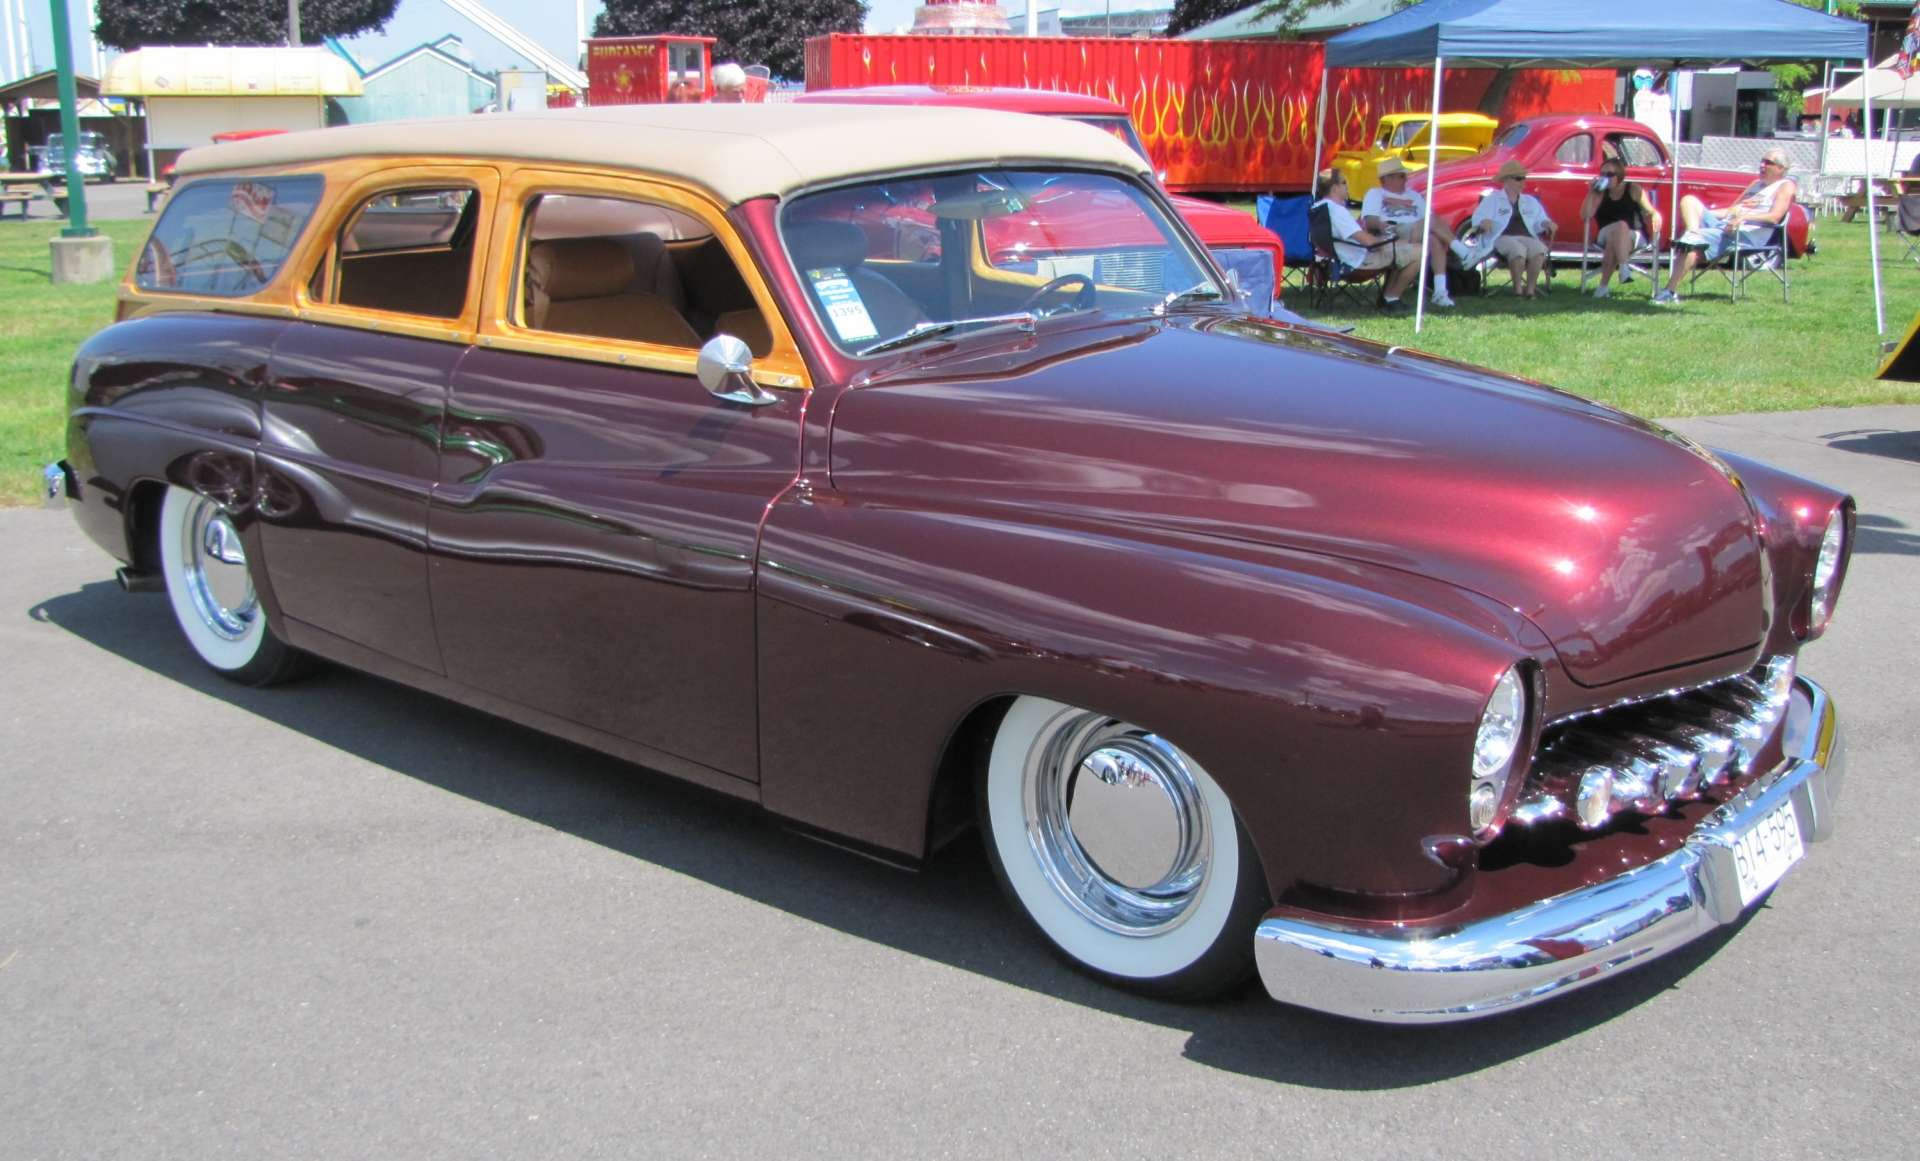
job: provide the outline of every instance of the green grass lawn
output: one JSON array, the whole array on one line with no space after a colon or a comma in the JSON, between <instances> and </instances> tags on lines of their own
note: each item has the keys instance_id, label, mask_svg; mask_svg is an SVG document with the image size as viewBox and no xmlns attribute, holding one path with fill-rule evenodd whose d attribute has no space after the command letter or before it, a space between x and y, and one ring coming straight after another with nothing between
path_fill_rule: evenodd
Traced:
<instances>
[{"instance_id":1,"label":"green grass lawn","mask_svg":"<svg viewBox=\"0 0 1920 1161\"><path fill-rule=\"evenodd\" d=\"M1413 346L1541 380L1645 415L1670 416L1920 401L1920 385L1878 382L1866 225L1821 221L1817 256L1793 263L1793 305L1781 305L1777 285L1763 277L1750 283L1751 298L1734 304L1717 274L1701 279L1701 293L1674 309L1651 306L1643 282L1605 302L1576 294L1578 270L1562 268L1553 294L1530 302L1501 293L1467 299L1451 312L1435 312L1417 337L1410 317L1387 317L1365 308L1307 309L1302 291L1287 300L1303 313L1332 322L1350 322L1368 339ZM114 286L52 286L48 246L57 222L0 223L0 504L30 502L38 495L40 467L62 454L64 385L73 352L85 337L111 320ZM1900 336L1920 309L1920 266L1904 259L1899 239L1882 236L1889 335ZM147 229L142 220L100 224L115 243L115 263L124 268Z\"/></svg>"},{"instance_id":2,"label":"green grass lawn","mask_svg":"<svg viewBox=\"0 0 1920 1161\"><path fill-rule=\"evenodd\" d=\"M18 504L38 498L41 466L64 455L65 386L74 351L86 337L112 321L114 284L56 286L51 283L49 242L64 223L39 220L0 222L0 504ZM97 224L113 240L115 266L123 269L148 230L146 221L111 221Z\"/></svg>"},{"instance_id":3,"label":"green grass lawn","mask_svg":"<svg viewBox=\"0 0 1920 1161\"><path fill-rule=\"evenodd\" d=\"M1726 280L1712 271L1700 278L1696 294L1675 307L1652 306L1647 282L1638 280L1605 301L1578 294L1579 267L1559 267L1551 294L1529 301L1513 296L1502 273L1487 296L1460 297L1456 309L1432 312L1418 336L1411 316L1385 316L1371 309L1372 290L1362 292L1368 305L1308 309L1304 292L1290 291L1288 305L1311 318L1353 324L1358 334L1377 341L1411 346L1543 381L1642 415L1665 417L1894 402L1920 403L1920 385L1875 381L1878 360L1866 224L1824 219L1817 224L1817 254L1791 263L1791 305L1782 306L1779 284L1764 274L1749 281L1741 301L1731 301ZM1900 239L1882 234L1882 265L1888 335L1902 336L1920 308L1920 265L1905 259Z\"/></svg>"}]
</instances>

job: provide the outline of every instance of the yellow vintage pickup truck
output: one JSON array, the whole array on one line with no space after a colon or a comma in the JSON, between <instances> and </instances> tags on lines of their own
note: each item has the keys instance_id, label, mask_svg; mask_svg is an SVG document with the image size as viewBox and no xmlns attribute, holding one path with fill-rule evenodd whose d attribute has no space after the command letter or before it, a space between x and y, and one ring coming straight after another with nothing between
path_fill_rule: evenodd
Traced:
<instances>
[{"instance_id":1,"label":"yellow vintage pickup truck","mask_svg":"<svg viewBox=\"0 0 1920 1161\"><path fill-rule=\"evenodd\" d=\"M1351 198L1360 199L1377 183L1377 165L1388 157L1399 157L1412 172L1422 169L1428 164L1429 148L1428 123L1432 120L1431 113L1415 112L1382 115L1371 147L1363 150L1344 150L1335 154L1330 167L1345 173ZM1440 113L1440 135L1437 154L1441 162L1470 156L1488 148L1500 124L1496 119L1475 113Z\"/></svg>"}]
</instances>

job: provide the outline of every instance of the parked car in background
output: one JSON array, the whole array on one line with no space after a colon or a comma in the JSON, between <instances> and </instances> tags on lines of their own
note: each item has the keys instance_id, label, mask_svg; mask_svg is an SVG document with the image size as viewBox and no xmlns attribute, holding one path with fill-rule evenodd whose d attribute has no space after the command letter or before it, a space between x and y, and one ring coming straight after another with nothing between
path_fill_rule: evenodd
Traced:
<instances>
[{"instance_id":1,"label":"parked car in background","mask_svg":"<svg viewBox=\"0 0 1920 1161\"><path fill-rule=\"evenodd\" d=\"M998 87L875 86L863 88L830 89L807 92L795 98L795 103L978 108L1064 118L1097 127L1117 138L1144 159L1152 163L1125 108L1109 100L1073 93ZM1259 225L1249 213L1203 198L1169 194L1169 200L1223 268L1235 275L1254 312L1267 313L1279 297L1284 264L1284 247L1277 236Z\"/></svg>"},{"instance_id":2,"label":"parked car in background","mask_svg":"<svg viewBox=\"0 0 1920 1161\"><path fill-rule=\"evenodd\" d=\"M1426 192L1438 218L1462 229L1482 194L1498 187L1496 172L1506 161L1517 161L1528 169L1526 192L1535 195L1558 225L1555 252L1577 255L1582 234L1579 207L1598 176L1602 160L1617 156L1627 165L1627 180L1644 186L1666 220L1663 250L1680 229L1672 209L1673 170L1666 145L1640 123L1627 118L1597 115L1555 115L1520 121L1501 131L1490 148L1471 158L1444 163L1431 174L1417 174L1409 184ZM1678 192L1701 197L1710 207L1731 204L1758 174L1682 166ZM1791 254L1805 254L1810 234L1810 220L1803 206L1795 204L1787 221Z\"/></svg>"},{"instance_id":3,"label":"parked car in background","mask_svg":"<svg viewBox=\"0 0 1920 1161\"><path fill-rule=\"evenodd\" d=\"M953 108L645 105L341 127L195 150L119 293L118 321L83 344L71 369L66 456L48 478L133 591L161 588L189 647L219 675L265 685L324 658L439 694L710 787L879 858L912 866L977 826L998 881L1047 944L1094 977L1161 996L1217 995L1256 973L1277 999L1380 1022L1454 1021L1531 1004L1653 958L1747 914L1832 826L1842 752L1833 704L1798 664L1833 616L1853 537L1850 497L1536 383L1245 312L1132 148L1067 120ZM1069 262L1019 243L1073 237ZM873 207L912 207L892 230Z\"/></svg>"},{"instance_id":4,"label":"parked car in background","mask_svg":"<svg viewBox=\"0 0 1920 1161\"><path fill-rule=\"evenodd\" d=\"M1360 150L1344 150L1335 154L1330 166L1346 175L1350 198L1357 202L1378 183L1378 164L1391 156L1402 161L1411 173L1427 168L1432 137L1428 130L1432 118L1429 113L1396 113L1381 116L1371 148ZM1499 126L1498 120L1481 114L1452 112L1439 115L1439 142L1434 148L1441 163L1470 157L1489 147Z\"/></svg>"},{"instance_id":5,"label":"parked car in background","mask_svg":"<svg viewBox=\"0 0 1920 1161\"><path fill-rule=\"evenodd\" d=\"M117 173L117 159L103 135L97 132L84 131L79 134L79 143L76 155L77 165L83 181L111 181ZM45 145L37 149L36 169L58 174L65 173L67 166L67 156L63 133L55 132L50 134Z\"/></svg>"}]
</instances>

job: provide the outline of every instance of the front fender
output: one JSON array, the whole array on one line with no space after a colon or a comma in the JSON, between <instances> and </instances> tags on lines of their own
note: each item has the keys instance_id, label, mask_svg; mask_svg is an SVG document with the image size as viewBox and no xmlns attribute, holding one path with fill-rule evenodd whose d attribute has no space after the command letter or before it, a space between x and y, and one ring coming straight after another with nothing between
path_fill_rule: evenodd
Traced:
<instances>
[{"instance_id":1,"label":"front fender","mask_svg":"<svg viewBox=\"0 0 1920 1161\"><path fill-rule=\"evenodd\" d=\"M1027 692L1098 710L1165 735L1199 760L1227 790L1256 844L1276 896L1314 887L1374 897L1437 900L1459 886L1464 872L1437 859L1433 840L1464 833L1468 758L1477 720L1497 676L1527 650L1525 631L1456 589L1399 572L1271 548L1140 529L1076 527L1003 511L904 509L823 493L797 493L777 503L764 528L758 584L763 802L773 811L886 850L921 855L933 779L948 739L969 710L997 697Z\"/></svg>"}]
</instances>

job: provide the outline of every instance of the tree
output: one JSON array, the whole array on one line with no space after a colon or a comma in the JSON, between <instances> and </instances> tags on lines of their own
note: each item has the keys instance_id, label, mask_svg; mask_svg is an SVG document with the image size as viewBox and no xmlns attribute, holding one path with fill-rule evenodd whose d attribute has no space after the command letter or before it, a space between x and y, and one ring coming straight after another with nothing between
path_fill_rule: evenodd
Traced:
<instances>
[{"instance_id":1,"label":"tree","mask_svg":"<svg viewBox=\"0 0 1920 1161\"><path fill-rule=\"evenodd\" d=\"M1802 90L1814 83L1815 78L1822 75L1822 69L1818 64L1803 62L1769 65L1776 82L1776 99L1780 109L1789 119L1797 120L1804 106L1804 95ZM1801 6L1853 19L1859 19L1860 5L1854 0L1844 0L1831 4L1824 0L1792 0Z\"/></svg>"},{"instance_id":2,"label":"tree","mask_svg":"<svg viewBox=\"0 0 1920 1161\"><path fill-rule=\"evenodd\" d=\"M1177 36L1182 33L1253 6L1256 0L1176 0L1166 31L1167 36Z\"/></svg>"},{"instance_id":3,"label":"tree","mask_svg":"<svg viewBox=\"0 0 1920 1161\"><path fill-rule=\"evenodd\" d=\"M868 8L864 0L764 0L755 4L735 0L606 0L605 10L594 23L595 36L679 34L716 36L715 59L766 65L777 78L798 78L804 74L804 43L807 38L830 32L852 32L860 30Z\"/></svg>"},{"instance_id":4,"label":"tree","mask_svg":"<svg viewBox=\"0 0 1920 1161\"><path fill-rule=\"evenodd\" d=\"M148 45L241 44L285 44L287 35L288 0L97 0L95 34L101 44L126 52ZM302 40L315 44L325 36L343 37L381 28L392 18L400 0L299 0Z\"/></svg>"}]
</instances>

